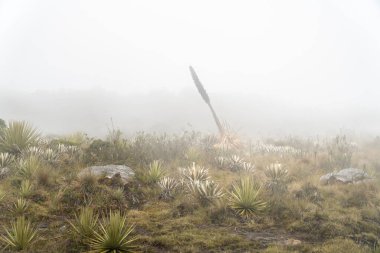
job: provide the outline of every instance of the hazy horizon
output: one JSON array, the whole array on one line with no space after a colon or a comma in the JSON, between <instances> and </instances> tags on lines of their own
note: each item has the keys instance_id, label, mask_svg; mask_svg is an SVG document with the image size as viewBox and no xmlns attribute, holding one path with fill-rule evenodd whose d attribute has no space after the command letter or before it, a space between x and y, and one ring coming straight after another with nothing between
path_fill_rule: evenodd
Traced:
<instances>
[{"instance_id":1,"label":"hazy horizon","mask_svg":"<svg viewBox=\"0 0 380 253\"><path fill-rule=\"evenodd\" d=\"M147 93L124 94L97 88L72 91L72 90L58 92L41 90L37 91L7 91L6 96L0 94L0 107L5 108L9 105L7 112L2 114L2 118L8 121L13 120L26 120L33 124L45 134L67 134L79 131L85 132L92 136L102 137L106 135L111 127L111 117L115 127L130 135L140 131L164 133L180 133L186 130L201 131L207 133L217 133L217 128L208 109L193 86L176 93L163 90L152 91ZM356 108L354 104L342 107L338 104L334 108L330 105L316 108L311 105L301 107L295 102L267 98L252 94L210 93L213 104L222 121L228 123L239 135L257 138L295 136L305 137L321 135L330 136L342 133L360 135L377 136L380 120L375 108Z\"/></svg>"},{"instance_id":2,"label":"hazy horizon","mask_svg":"<svg viewBox=\"0 0 380 253\"><path fill-rule=\"evenodd\" d=\"M99 137L105 134L112 118L116 126L128 134L138 131L177 132L188 129L214 133L216 129L210 113L195 88L188 70L189 65L194 66L212 101L219 116L242 135L267 136L335 134L343 130L361 134L380 135L380 85L380 2L372 0L356 1L241 1L233 3L226 1L194 1L185 3L176 1L114 1L105 3L101 1L21 1L0 0L0 118L7 120L27 120L47 134L62 134L80 130Z\"/></svg>"}]
</instances>

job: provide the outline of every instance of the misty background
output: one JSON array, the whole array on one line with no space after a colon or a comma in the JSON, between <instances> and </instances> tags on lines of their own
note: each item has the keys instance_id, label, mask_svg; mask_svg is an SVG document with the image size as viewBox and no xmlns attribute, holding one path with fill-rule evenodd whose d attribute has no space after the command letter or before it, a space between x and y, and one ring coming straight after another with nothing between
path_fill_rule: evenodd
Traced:
<instances>
[{"instance_id":1,"label":"misty background","mask_svg":"<svg viewBox=\"0 0 380 253\"><path fill-rule=\"evenodd\" d=\"M220 118L241 134L253 136L335 134L343 130L363 134L379 135L380 125L380 2L375 0L351 1L332 0L310 1L199 1L58 1L38 0L34 1L0 0L0 118L7 120L28 120L46 134L60 134L81 131L101 137L108 132L112 118L115 126L128 134L138 131L177 132L190 129L216 133L216 128L208 109L197 92L188 70L189 64L194 67L203 83Z\"/></svg>"}]
</instances>

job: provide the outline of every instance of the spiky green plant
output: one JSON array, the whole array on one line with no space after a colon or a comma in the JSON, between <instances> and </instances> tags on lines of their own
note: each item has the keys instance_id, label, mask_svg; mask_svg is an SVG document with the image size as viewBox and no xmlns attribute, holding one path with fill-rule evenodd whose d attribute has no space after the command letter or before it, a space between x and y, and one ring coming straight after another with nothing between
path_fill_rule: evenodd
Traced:
<instances>
[{"instance_id":1,"label":"spiky green plant","mask_svg":"<svg viewBox=\"0 0 380 253\"><path fill-rule=\"evenodd\" d=\"M278 163L273 163L275 164L270 164L265 171L265 175L267 176L269 180L266 184L267 188L271 191L272 194L279 194L284 193L287 189L287 177L288 173L287 169L284 168L282 164Z\"/></svg>"},{"instance_id":2,"label":"spiky green plant","mask_svg":"<svg viewBox=\"0 0 380 253\"><path fill-rule=\"evenodd\" d=\"M26 180L21 181L20 188L19 187L20 196L22 197L26 197L30 196L31 192L32 194L33 186L30 180L26 179Z\"/></svg>"},{"instance_id":3,"label":"spiky green plant","mask_svg":"<svg viewBox=\"0 0 380 253\"><path fill-rule=\"evenodd\" d=\"M244 162L242 158L237 155L234 155L229 158L229 167L230 169L235 171L239 170L243 168Z\"/></svg>"},{"instance_id":4,"label":"spiky green plant","mask_svg":"<svg viewBox=\"0 0 380 253\"><path fill-rule=\"evenodd\" d=\"M0 153L0 168L5 168L12 164L13 160L14 162L14 157L9 153Z\"/></svg>"},{"instance_id":5,"label":"spiky green plant","mask_svg":"<svg viewBox=\"0 0 380 253\"><path fill-rule=\"evenodd\" d=\"M57 161L59 157L59 153L56 151L50 148L49 148L45 150L44 151L42 155L43 159L49 162L53 162Z\"/></svg>"},{"instance_id":6,"label":"spiky green plant","mask_svg":"<svg viewBox=\"0 0 380 253\"><path fill-rule=\"evenodd\" d=\"M239 183L233 185L232 191L230 193L229 206L239 215L245 218L248 218L258 214L265 210L267 204L265 201L261 200L259 196L261 187L257 184L254 181L251 177L247 177L241 179Z\"/></svg>"},{"instance_id":7,"label":"spiky green plant","mask_svg":"<svg viewBox=\"0 0 380 253\"><path fill-rule=\"evenodd\" d=\"M178 186L179 183L173 178L167 177L163 177L158 183L159 187L160 187L162 192L161 193L162 198L167 199L169 199L173 197L175 191Z\"/></svg>"},{"instance_id":8,"label":"spiky green plant","mask_svg":"<svg viewBox=\"0 0 380 253\"><path fill-rule=\"evenodd\" d=\"M80 155L80 152L78 151L82 151L76 146L70 145L71 146L67 146L66 151L69 154L73 156L76 155Z\"/></svg>"},{"instance_id":9,"label":"spiky green plant","mask_svg":"<svg viewBox=\"0 0 380 253\"><path fill-rule=\"evenodd\" d=\"M285 169L283 165L279 163L273 163L275 164L270 164L267 168L265 172L265 175L272 180L284 180L286 177L288 173L287 169Z\"/></svg>"},{"instance_id":10,"label":"spiky green plant","mask_svg":"<svg viewBox=\"0 0 380 253\"><path fill-rule=\"evenodd\" d=\"M251 163L247 162L243 162L242 170L245 172L250 173L254 172L255 169L255 165Z\"/></svg>"},{"instance_id":11,"label":"spiky green plant","mask_svg":"<svg viewBox=\"0 0 380 253\"><path fill-rule=\"evenodd\" d=\"M94 212L93 208L89 207L82 207L79 213L75 215L75 219L74 222L69 222L74 232L78 234L82 239L89 238L93 236L96 229L96 227L98 219L98 215L94 213Z\"/></svg>"},{"instance_id":12,"label":"spiky green plant","mask_svg":"<svg viewBox=\"0 0 380 253\"><path fill-rule=\"evenodd\" d=\"M124 189L123 187L119 187L117 188L112 190L111 193L112 198L119 204L122 204L125 200L125 194Z\"/></svg>"},{"instance_id":13,"label":"spiky green plant","mask_svg":"<svg viewBox=\"0 0 380 253\"><path fill-rule=\"evenodd\" d=\"M44 152L45 151L41 148L43 147L34 146L32 146L26 149L22 152L22 155L25 157L31 156L42 157L42 156Z\"/></svg>"},{"instance_id":14,"label":"spiky green plant","mask_svg":"<svg viewBox=\"0 0 380 253\"><path fill-rule=\"evenodd\" d=\"M13 121L15 122L10 122L7 128L3 129L0 136L0 149L4 151L15 155L19 155L24 150L38 142L39 136L36 129L32 127L29 123L22 121Z\"/></svg>"},{"instance_id":15,"label":"spiky green plant","mask_svg":"<svg viewBox=\"0 0 380 253\"><path fill-rule=\"evenodd\" d=\"M191 181L205 181L209 179L208 172L208 170L203 167L197 166L193 162L192 166L184 169L182 169L182 175L184 179L190 182Z\"/></svg>"},{"instance_id":16,"label":"spiky green plant","mask_svg":"<svg viewBox=\"0 0 380 253\"><path fill-rule=\"evenodd\" d=\"M227 160L225 157L221 156L215 158L216 164L218 168L222 169L226 166Z\"/></svg>"},{"instance_id":17,"label":"spiky green plant","mask_svg":"<svg viewBox=\"0 0 380 253\"><path fill-rule=\"evenodd\" d=\"M165 176L165 172L163 168L162 164L159 160L155 160L151 163L150 163L148 172L146 174L146 179L148 183L155 183L159 182L160 179Z\"/></svg>"},{"instance_id":18,"label":"spiky green plant","mask_svg":"<svg viewBox=\"0 0 380 253\"><path fill-rule=\"evenodd\" d=\"M200 203L204 205L213 204L224 196L224 193L222 189L218 184L213 181L209 180L204 180L206 181L190 181L188 185L189 190L190 192Z\"/></svg>"},{"instance_id":19,"label":"spiky green plant","mask_svg":"<svg viewBox=\"0 0 380 253\"><path fill-rule=\"evenodd\" d=\"M29 205L27 201L22 197L21 197L17 199L13 206L13 211L15 214L16 215L24 215L27 210Z\"/></svg>"},{"instance_id":20,"label":"spiky green plant","mask_svg":"<svg viewBox=\"0 0 380 253\"><path fill-rule=\"evenodd\" d=\"M121 253L134 252L135 247L134 243L137 239L131 235L134 230L134 226L127 226L127 220L126 215L121 215L119 211L114 212L110 212L108 217L104 218L99 225L99 232L97 231L94 232L94 237L89 240L89 244L92 249L91 253L92 252L105 253Z\"/></svg>"},{"instance_id":21,"label":"spiky green plant","mask_svg":"<svg viewBox=\"0 0 380 253\"><path fill-rule=\"evenodd\" d=\"M5 228L6 234L1 236L0 239L6 244L5 248L11 248L17 251L23 250L27 250L38 238L36 229L32 227L30 222L26 220L24 216L16 218L16 221L12 222L11 228Z\"/></svg>"},{"instance_id":22,"label":"spiky green plant","mask_svg":"<svg viewBox=\"0 0 380 253\"><path fill-rule=\"evenodd\" d=\"M18 172L19 176L20 176L26 179L31 178L34 174L40 167L41 166L41 162L40 160L37 156L31 155L30 156L20 159L17 165Z\"/></svg>"}]
</instances>

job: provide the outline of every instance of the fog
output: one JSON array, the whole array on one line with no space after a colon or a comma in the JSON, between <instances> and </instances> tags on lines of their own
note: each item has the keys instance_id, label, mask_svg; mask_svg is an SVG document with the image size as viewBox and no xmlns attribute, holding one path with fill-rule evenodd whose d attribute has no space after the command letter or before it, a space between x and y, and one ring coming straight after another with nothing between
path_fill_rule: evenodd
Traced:
<instances>
[{"instance_id":1,"label":"fog","mask_svg":"<svg viewBox=\"0 0 380 253\"><path fill-rule=\"evenodd\" d=\"M47 134L63 134L81 130L97 137L106 134L113 119L114 125L129 135L137 131L160 132L180 132L186 130L196 130L212 133L217 131L209 110L196 90L188 69L189 64L194 66L211 99L213 105L220 118L242 135L265 136L335 134L342 131L378 136L380 127L380 70L380 1L357 1L221 1L52 1L43 0L35 1L0 0L0 118L7 120L28 120Z\"/></svg>"}]
</instances>

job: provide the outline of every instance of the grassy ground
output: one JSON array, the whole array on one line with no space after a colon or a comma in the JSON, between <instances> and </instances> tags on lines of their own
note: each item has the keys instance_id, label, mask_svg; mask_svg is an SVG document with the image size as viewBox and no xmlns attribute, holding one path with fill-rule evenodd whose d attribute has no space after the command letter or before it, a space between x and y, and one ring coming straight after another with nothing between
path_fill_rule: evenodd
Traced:
<instances>
[{"instance_id":1,"label":"grassy ground","mask_svg":"<svg viewBox=\"0 0 380 253\"><path fill-rule=\"evenodd\" d=\"M82 134L56 138L39 138L18 149L10 149L4 138L0 140L0 148L3 154L1 167L10 169L0 180L1 211L0 216L2 243L5 252L18 251L4 239L9 237L6 231L11 232L11 224L19 217L25 217L37 234L21 251L26 252L85 252L94 249L89 239L76 232L71 225L83 207L88 207L102 218L107 218L110 212L119 211L127 217L127 224L135 225L131 235L136 238L134 251L143 252L372 252L378 252L380 229L380 194L379 189L380 155L380 143L378 139L354 145L342 137L324 141L316 144L308 140L291 139L281 140L267 140L260 144L244 142L240 148L223 149L217 146L217 138L196 133L187 133L177 136L138 134L134 138L123 139L120 132L113 131L106 140L92 139ZM232 193L241 178L251 178L260 189L255 199L265 203L264 210L254 209L251 215L241 215L232 204ZM363 168L375 179L365 183L324 185L319 184L320 175L348 166ZM103 164L127 164L135 170L136 175L126 183L117 177L110 179L90 174L77 175L86 166ZM206 186L205 192L191 191L182 168L191 168L193 164L207 168L208 182L214 181L213 186ZM165 187L160 186L163 176L172 178L175 185L165 196ZM152 165L153 160L161 160L160 173L153 174ZM93 230L100 231L99 221ZM5 159L5 153L10 154L11 159ZM197 183L192 187L199 187Z\"/></svg>"}]
</instances>

